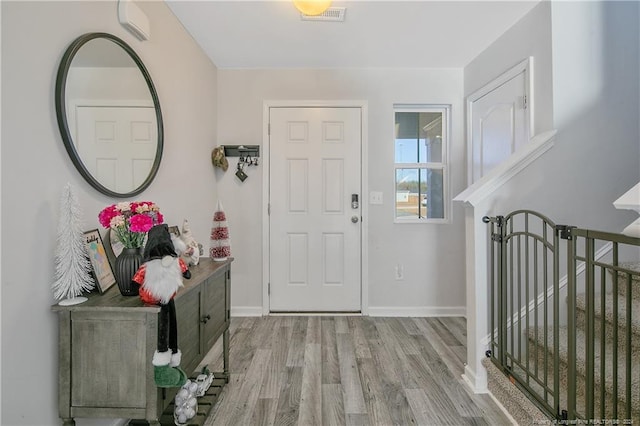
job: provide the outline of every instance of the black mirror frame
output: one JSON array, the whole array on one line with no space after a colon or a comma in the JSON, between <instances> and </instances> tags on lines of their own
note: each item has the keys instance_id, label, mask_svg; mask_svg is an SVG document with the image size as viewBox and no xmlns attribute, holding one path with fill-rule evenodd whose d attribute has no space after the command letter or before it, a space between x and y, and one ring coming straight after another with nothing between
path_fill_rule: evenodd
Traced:
<instances>
[{"instance_id":1,"label":"black mirror frame","mask_svg":"<svg viewBox=\"0 0 640 426\"><path fill-rule=\"evenodd\" d=\"M109 33L95 32L82 35L73 41L63 55L57 74L55 92L55 102L58 125L63 141L66 150L77 170L92 187L104 195L120 198L128 198L139 194L151 184L156 175L159 168L163 152L163 123L159 100L151 77L142 61L132 48L121 39ZM132 191L127 193L118 193L107 188L98 181L87 169L83 163L76 149L69 130L67 118L65 88L70 65L79 49L89 41L97 38L102 38L110 40L122 48L133 60L141 72L146 82L152 98L156 114L157 126L157 146L155 159L149 174L143 183Z\"/></svg>"}]
</instances>

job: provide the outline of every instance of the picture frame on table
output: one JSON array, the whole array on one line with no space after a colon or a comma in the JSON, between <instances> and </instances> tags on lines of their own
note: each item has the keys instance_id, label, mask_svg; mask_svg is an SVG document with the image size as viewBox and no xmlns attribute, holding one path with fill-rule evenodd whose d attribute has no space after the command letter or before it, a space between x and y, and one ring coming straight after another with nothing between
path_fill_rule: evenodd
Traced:
<instances>
[{"instance_id":1,"label":"picture frame on table","mask_svg":"<svg viewBox=\"0 0 640 426\"><path fill-rule=\"evenodd\" d=\"M95 280L96 286L100 294L105 292L116 283L115 277L113 273L112 265L101 236L98 229L95 229L84 232L84 241L87 252L92 268L92 272Z\"/></svg>"},{"instance_id":2,"label":"picture frame on table","mask_svg":"<svg viewBox=\"0 0 640 426\"><path fill-rule=\"evenodd\" d=\"M168 229L170 234L176 237L178 237L180 236L180 232L179 227L174 225L175 226L169 226Z\"/></svg>"},{"instance_id":3,"label":"picture frame on table","mask_svg":"<svg viewBox=\"0 0 640 426\"><path fill-rule=\"evenodd\" d=\"M106 250L107 256L111 264L115 266L115 260L118 255L120 255L124 247L124 246L115 236L111 229L107 229L107 230L104 236L104 245Z\"/></svg>"}]
</instances>

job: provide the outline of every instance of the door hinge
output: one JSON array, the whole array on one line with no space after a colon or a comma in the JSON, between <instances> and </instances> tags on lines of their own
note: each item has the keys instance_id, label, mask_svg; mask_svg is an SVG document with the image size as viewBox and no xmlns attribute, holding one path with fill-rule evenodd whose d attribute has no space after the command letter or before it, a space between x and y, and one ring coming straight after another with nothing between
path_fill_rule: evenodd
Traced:
<instances>
[{"instance_id":1,"label":"door hinge","mask_svg":"<svg viewBox=\"0 0 640 426\"><path fill-rule=\"evenodd\" d=\"M267 208L268 212L268 216L270 216L271 209L270 207L270 203L268 203L268 207Z\"/></svg>"},{"instance_id":2,"label":"door hinge","mask_svg":"<svg viewBox=\"0 0 640 426\"><path fill-rule=\"evenodd\" d=\"M268 283L268 294L270 297L270 283Z\"/></svg>"},{"instance_id":3,"label":"door hinge","mask_svg":"<svg viewBox=\"0 0 640 426\"><path fill-rule=\"evenodd\" d=\"M492 233L491 236L491 240L497 242L501 243L503 242L503 238L501 234L497 233Z\"/></svg>"},{"instance_id":4,"label":"door hinge","mask_svg":"<svg viewBox=\"0 0 640 426\"><path fill-rule=\"evenodd\" d=\"M526 109L528 108L528 104L527 95L524 95L523 98L523 109L527 110Z\"/></svg>"}]
</instances>

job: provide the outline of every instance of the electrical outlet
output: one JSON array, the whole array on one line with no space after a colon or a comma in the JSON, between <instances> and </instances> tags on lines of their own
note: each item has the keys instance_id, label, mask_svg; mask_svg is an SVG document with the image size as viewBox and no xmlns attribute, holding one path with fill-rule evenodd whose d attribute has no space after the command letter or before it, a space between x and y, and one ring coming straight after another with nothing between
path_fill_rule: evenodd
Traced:
<instances>
[{"instance_id":1,"label":"electrical outlet","mask_svg":"<svg viewBox=\"0 0 640 426\"><path fill-rule=\"evenodd\" d=\"M404 279L403 266L402 264L397 264L395 267L395 279L398 280L402 280Z\"/></svg>"}]
</instances>

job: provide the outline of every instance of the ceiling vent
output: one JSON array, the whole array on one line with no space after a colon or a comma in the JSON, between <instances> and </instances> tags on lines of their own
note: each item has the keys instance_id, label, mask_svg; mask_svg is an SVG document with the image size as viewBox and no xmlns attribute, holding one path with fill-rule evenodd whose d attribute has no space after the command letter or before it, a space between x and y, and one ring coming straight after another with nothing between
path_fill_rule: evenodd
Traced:
<instances>
[{"instance_id":1,"label":"ceiling vent","mask_svg":"<svg viewBox=\"0 0 640 426\"><path fill-rule=\"evenodd\" d=\"M301 13L301 20L314 21L344 22L345 18L346 8L344 7L330 7L320 15L306 15Z\"/></svg>"}]
</instances>

